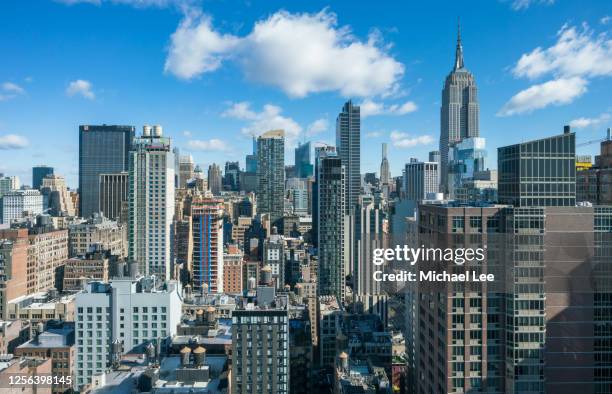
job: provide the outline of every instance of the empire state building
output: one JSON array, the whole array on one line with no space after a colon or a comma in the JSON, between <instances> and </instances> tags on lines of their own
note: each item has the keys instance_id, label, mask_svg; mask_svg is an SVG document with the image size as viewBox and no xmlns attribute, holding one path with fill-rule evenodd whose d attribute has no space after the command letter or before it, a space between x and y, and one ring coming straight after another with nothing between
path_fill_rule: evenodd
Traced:
<instances>
[{"instance_id":1,"label":"empire state building","mask_svg":"<svg viewBox=\"0 0 612 394\"><path fill-rule=\"evenodd\" d=\"M448 181L448 173L449 149L455 144L467 137L479 137L479 108L476 83L473 75L464 67L463 50L461 40L460 29L458 29L455 63L453 69L446 79L442 93L440 147L440 191L448 195L449 190Z\"/></svg>"}]
</instances>

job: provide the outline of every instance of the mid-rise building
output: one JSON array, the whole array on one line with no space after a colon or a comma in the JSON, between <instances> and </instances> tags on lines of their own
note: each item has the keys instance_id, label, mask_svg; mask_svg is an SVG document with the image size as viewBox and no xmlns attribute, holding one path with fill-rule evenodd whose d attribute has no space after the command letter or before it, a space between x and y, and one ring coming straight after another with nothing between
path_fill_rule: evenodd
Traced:
<instances>
[{"instance_id":1,"label":"mid-rise building","mask_svg":"<svg viewBox=\"0 0 612 394\"><path fill-rule=\"evenodd\" d=\"M563 134L551 137L498 148L498 185L499 203L510 204L517 207L532 206L575 206L576 200L575 134L571 132L569 126L565 126Z\"/></svg>"},{"instance_id":2,"label":"mid-rise building","mask_svg":"<svg viewBox=\"0 0 612 394\"><path fill-rule=\"evenodd\" d=\"M49 214L53 216L75 216L76 212L70 193L66 185L65 178L58 175L51 174L43 178L40 190L44 197L44 205L48 210Z\"/></svg>"},{"instance_id":3,"label":"mid-rise building","mask_svg":"<svg viewBox=\"0 0 612 394\"><path fill-rule=\"evenodd\" d=\"M224 253L223 260L223 292L229 294L242 294L243 288L243 270L244 256L241 250L234 246L228 248L227 253Z\"/></svg>"},{"instance_id":4,"label":"mid-rise building","mask_svg":"<svg viewBox=\"0 0 612 394\"><path fill-rule=\"evenodd\" d=\"M66 379L62 381L61 377L68 377L72 378L75 374L75 367L76 351L74 333L74 323L65 323L55 326L49 327L44 331L36 334L34 338L16 348L15 355L19 357L25 356L40 359L51 359L51 376L59 377L58 384L54 384L52 388L52 394L59 394L72 392L73 382Z\"/></svg>"},{"instance_id":5,"label":"mid-rise building","mask_svg":"<svg viewBox=\"0 0 612 394\"><path fill-rule=\"evenodd\" d=\"M95 212L100 212L100 174L116 174L128 171L131 146L135 135L135 127L118 125L80 125L79 130L79 190L80 194L79 203L79 212L81 217L89 217Z\"/></svg>"},{"instance_id":6,"label":"mid-rise building","mask_svg":"<svg viewBox=\"0 0 612 394\"><path fill-rule=\"evenodd\" d=\"M0 279L0 319L4 320L8 319L8 301L27 294L27 271L28 249L28 236L26 228L18 230L10 230L14 233L11 239L6 239L8 235L6 232L0 234L0 269L4 274Z\"/></svg>"},{"instance_id":7,"label":"mid-rise building","mask_svg":"<svg viewBox=\"0 0 612 394\"><path fill-rule=\"evenodd\" d=\"M21 184L18 176L4 176L6 175L0 173L0 198L6 193L12 190L16 190L20 188Z\"/></svg>"},{"instance_id":8,"label":"mid-rise building","mask_svg":"<svg viewBox=\"0 0 612 394\"><path fill-rule=\"evenodd\" d=\"M33 218L43 213L43 197L39 190L31 189L21 189L19 190L13 190L8 192L3 195L1 200L2 204L2 224L8 224L22 220L27 217Z\"/></svg>"},{"instance_id":9,"label":"mid-rise building","mask_svg":"<svg viewBox=\"0 0 612 394\"><path fill-rule=\"evenodd\" d=\"M426 199L430 193L438 193L439 187L439 181L438 162L421 162L414 158L411 158L409 163L406 164L403 179L404 184L403 191L403 195L405 199L413 201L420 201Z\"/></svg>"},{"instance_id":10,"label":"mid-rise building","mask_svg":"<svg viewBox=\"0 0 612 394\"><path fill-rule=\"evenodd\" d=\"M608 129L607 136L600 144L600 154L595 157L595 164L592 166L587 166L586 159L582 159L578 155L576 165L577 169L576 176L576 194L577 202L588 202L599 205L612 205L612 129ZM582 160L582 165L580 168L578 160Z\"/></svg>"},{"instance_id":11,"label":"mid-rise building","mask_svg":"<svg viewBox=\"0 0 612 394\"><path fill-rule=\"evenodd\" d=\"M259 392L274 394L289 394L290 374L289 323L288 301L286 297L278 296L269 298L260 296L259 291L257 298L254 302L245 302L244 306L235 310L232 317L232 392L238 394L247 394Z\"/></svg>"},{"instance_id":12,"label":"mid-rise building","mask_svg":"<svg viewBox=\"0 0 612 394\"><path fill-rule=\"evenodd\" d=\"M64 267L63 282L62 291L76 291L83 290L83 281L93 281L108 282L110 275L110 265L116 263L116 256L113 257L111 253L98 248L78 257L74 257L67 260Z\"/></svg>"},{"instance_id":13,"label":"mid-rise building","mask_svg":"<svg viewBox=\"0 0 612 394\"><path fill-rule=\"evenodd\" d=\"M93 377L104 373L114 360L121 355L117 352L125 353L152 342L160 343L167 340L174 335L181 317L182 303L180 287L176 281L168 281L162 285L156 277L141 277L137 279L114 279L110 283L90 282L87 286L87 290L76 295L76 344L77 348L76 369L76 387L80 388L90 383Z\"/></svg>"},{"instance_id":14,"label":"mid-rise building","mask_svg":"<svg viewBox=\"0 0 612 394\"><path fill-rule=\"evenodd\" d=\"M162 128L158 125L152 127L144 125L142 136L134 139L133 148L130 152L129 169L129 202L128 255L129 259L138 263L140 272L146 275L155 275L162 280L170 279L172 260L172 248L175 195L174 190L174 155L170 148L171 140L162 136Z\"/></svg>"},{"instance_id":15,"label":"mid-rise building","mask_svg":"<svg viewBox=\"0 0 612 394\"><path fill-rule=\"evenodd\" d=\"M110 251L111 254L124 258L128 256L127 234L127 225L109 219L97 213L90 217L87 221L80 223L69 225L69 253L70 257L74 257L84 255L88 252L92 246L96 244L100 245L102 249Z\"/></svg>"}]
</instances>

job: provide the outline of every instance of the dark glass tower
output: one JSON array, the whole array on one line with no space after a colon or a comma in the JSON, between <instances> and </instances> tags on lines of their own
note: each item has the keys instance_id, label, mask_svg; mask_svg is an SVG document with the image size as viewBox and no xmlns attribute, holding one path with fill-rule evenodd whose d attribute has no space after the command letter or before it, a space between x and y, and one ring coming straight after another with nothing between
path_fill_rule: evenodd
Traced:
<instances>
[{"instance_id":1,"label":"dark glass tower","mask_svg":"<svg viewBox=\"0 0 612 394\"><path fill-rule=\"evenodd\" d=\"M360 164L360 107L354 105L350 100L344 104L342 111L337 117L336 128L336 144L338 149L338 153L344 167L346 175L345 182L346 203L345 205L346 213L349 214L357 203L360 192L361 183Z\"/></svg>"},{"instance_id":2,"label":"dark glass tower","mask_svg":"<svg viewBox=\"0 0 612 394\"><path fill-rule=\"evenodd\" d=\"M307 142L299 145L295 150L295 169L297 178L307 178L313 175L313 166L311 162L311 142Z\"/></svg>"},{"instance_id":3,"label":"dark glass tower","mask_svg":"<svg viewBox=\"0 0 612 394\"><path fill-rule=\"evenodd\" d=\"M276 226L280 233L282 229L282 222L284 211L284 187L285 183L284 158L284 130L272 130L263 134L258 138L257 173L258 180L257 193L257 210L258 214L268 214L270 218L270 222L272 226Z\"/></svg>"},{"instance_id":4,"label":"dark glass tower","mask_svg":"<svg viewBox=\"0 0 612 394\"><path fill-rule=\"evenodd\" d=\"M48 175L54 175L54 168L47 166L42 165L33 167L32 172L32 189L39 189L42 185L42 180Z\"/></svg>"},{"instance_id":5,"label":"dark glass tower","mask_svg":"<svg viewBox=\"0 0 612 394\"><path fill-rule=\"evenodd\" d=\"M79 130L79 178L80 208L79 212L82 217L89 217L95 212L100 212L100 174L116 174L129 171L129 153L135 134L135 126L109 125L80 125Z\"/></svg>"}]
</instances>

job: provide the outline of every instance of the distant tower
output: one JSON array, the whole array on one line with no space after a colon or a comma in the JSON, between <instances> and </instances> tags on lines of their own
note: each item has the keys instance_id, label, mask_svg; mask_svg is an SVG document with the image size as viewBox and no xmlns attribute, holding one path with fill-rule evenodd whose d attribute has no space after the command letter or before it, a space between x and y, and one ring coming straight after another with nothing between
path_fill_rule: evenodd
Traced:
<instances>
[{"instance_id":1,"label":"distant tower","mask_svg":"<svg viewBox=\"0 0 612 394\"><path fill-rule=\"evenodd\" d=\"M263 134L258 138L257 145L257 176L258 180L257 191L257 214L269 214L271 226L276 226L279 231L282 231L282 220L284 212L284 191L285 179L284 156L284 130L272 130Z\"/></svg>"},{"instance_id":2,"label":"distant tower","mask_svg":"<svg viewBox=\"0 0 612 394\"><path fill-rule=\"evenodd\" d=\"M32 189L40 189L42 185L42 181L46 176L54 174L54 168L48 166L42 165L32 167Z\"/></svg>"},{"instance_id":3,"label":"distant tower","mask_svg":"<svg viewBox=\"0 0 612 394\"><path fill-rule=\"evenodd\" d=\"M446 79L442 93L441 118L440 151L440 191L448 195L448 172L449 150L453 145L465 138L479 136L479 108L476 83L473 75L464 66L463 52L459 25L458 27L455 64L453 69Z\"/></svg>"},{"instance_id":4,"label":"distant tower","mask_svg":"<svg viewBox=\"0 0 612 394\"><path fill-rule=\"evenodd\" d=\"M381 185L388 185L390 182L390 178L389 163L387 157L387 144L383 142L382 147L382 159L380 169L380 181Z\"/></svg>"},{"instance_id":5,"label":"distant tower","mask_svg":"<svg viewBox=\"0 0 612 394\"><path fill-rule=\"evenodd\" d=\"M128 251L129 259L138 263L140 273L147 275L155 275L162 280L168 280L170 276L172 252L171 248L172 228L175 206L175 181L174 172L175 164L174 155L170 147L171 140L162 136L162 126L144 126L142 136L135 138L130 156L129 175L129 206L128 210L129 232L129 247Z\"/></svg>"},{"instance_id":6,"label":"distant tower","mask_svg":"<svg viewBox=\"0 0 612 394\"><path fill-rule=\"evenodd\" d=\"M345 169L346 176L345 180L346 200L345 209L348 215L357 203L361 187L360 158L360 107L354 105L350 100L344 104L341 113L337 116L336 131L336 145L338 149L338 154Z\"/></svg>"},{"instance_id":7,"label":"distant tower","mask_svg":"<svg viewBox=\"0 0 612 394\"><path fill-rule=\"evenodd\" d=\"M222 176L220 167L214 163L209 166L208 171L208 187L212 194L217 196L221 194L222 186Z\"/></svg>"}]
</instances>

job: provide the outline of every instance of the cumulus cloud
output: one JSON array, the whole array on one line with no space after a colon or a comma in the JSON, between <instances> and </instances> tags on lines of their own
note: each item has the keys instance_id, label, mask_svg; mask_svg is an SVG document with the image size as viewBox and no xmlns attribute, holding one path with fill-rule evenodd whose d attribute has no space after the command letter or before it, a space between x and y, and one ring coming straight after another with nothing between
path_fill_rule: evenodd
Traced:
<instances>
[{"instance_id":1,"label":"cumulus cloud","mask_svg":"<svg viewBox=\"0 0 612 394\"><path fill-rule=\"evenodd\" d=\"M432 136L428 135L414 136L409 135L408 133L396 131L391 131L390 138L393 146L400 148L409 148L414 147L420 145L427 145L432 143L436 140Z\"/></svg>"},{"instance_id":2,"label":"cumulus cloud","mask_svg":"<svg viewBox=\"0 0 612 394\"><path fill-rule=\"evenodd\" d=\"M360 111L362 118L370 116L381 115L404 115L416 111L418 108L416 104L412 101L408 101L402 104L398 104L386 105L381 102L377 102L370 99L365 99L360 105Z\"/></svg>"},{"instance_id":3,"label":"cumulus cloud","mask_svg":"<svg viewBox=\"0 0 612 394\"><path fill-rule=\"evenodd\" d=\"M241 129L242 133L246 135L259 135L267 131L275 129L284 129L287 146L293 146L298 137L302 131L302 127L293 119L282 115L282 109L276 105L268 104L264 105L262 110L258 112L252 109L249 102L239 102L234 104L221 114L222 116L247 121L247 125Z\"/></svg>"},{"instance_id":4,"label":"cumulus cloud","mask_svg":"<svg viewBox=\"0 0 612 394\"><path fill-rule=\"evenodd\" d=\"M555 0L513 0L511 4L511 8L516 11L521 10L528 9L531 5L538 4L550 5L554 4Z\"/></svg>"},{"instance_id":5,"label":"cumulus cloud","mask_svg":"<svg viewBox=\"0 0 612 394\"><path fill-rule=\"evenodd\" d=\"M223 141L219 139L214 138L207 140L192 140L188 141L188 148L193 150L206 151L228 151L228 145Z\"/></svg>"},{"instance_id":6,"label":"cumulus cloud","mask_svg":"<svg viewBox=\"0 0 612 394\"><path fill-rule=\"evenodd\" d=\"M171 38L164 71L183 79L191 79L219 69L225 61L232 61L239 65L247 79L263 84L277 87L291 97L304 97L312 93L331 91L336 91L345 96L369 97L390 94L398 89L399 80L404 72L404 65L393 58L389 53L390 45L383 43L379 33L371 33L365 41L354 36L349 26L338 26L336 15L325 9L315 14L279 11L265 19L257 21L248 35L242 36L221 33L214 28L211 18L200 11L188 11Z\"/></svg>"},{"instance_id":7,"label":"cumulus cloud","mask_svg":"<svg viewBox=\"0 0 612 394\"><path fill-rule=\"evenodd\" d=\"M93 86L90 81L78 79L80 80L71 81L66 89L66 94L70 97L76 96L78 95L91 100L95 99L95 95L92 89Z\"/></svg>"},{"instance_id":8,"label":"cumulus cloud","mask_svg":"<svg viewBox=\"0 0 612 394\"><path fill-rule=\"evenodd\" d=\"M0 150L6 150L21 149L25 148L29 145L29 141L24 137L19 135L11 134L5 135L0 135Z\"/></svg>"},{"instance_id":9,"label":"cumulus cloud","mask_svg":"<svg viewBox=\"0 0 612 394\"><path fill-rule=\"evenodd\" d=\"M557 34L557 42L551 47L544 49L539 47L527 54L523 54L513 69L513 74L518 77L536 78L551 73L555 75L567 77L578 76L584 77L607 76L612 76L612 40L604 33L597 35L585 24L581 30L572 26L564 25Z\"/></svg>"},{"instance_id":10,"label":"cumulus cloud","mask_svg":"<svg viewBox=\"0 0 612 394\"><path fill-rule=\"evenodd\" d=\"M570 121L570 125L575 128L583 128L599 126L603 123L608 122L612 117L611 113L603 113L598 116L593 118L581 117Z\"/></svg>"},{"instance_id":11,"label":"cumulus cloud","mask_svg":"<svg viewBox=\"0 0 612 394\"><path fill-rule=\"evenodd\" d=\"M20 86L14 83L10 82L5 82L0 85L0 101L4 101L12 99L18 96L26 93L24 89Z\"/></svg>"},{"instance_id":12,"label":"cumulus cloud","mask_svg":"<svg viewBox=\"0 0 612 394\"><path fill-rule=\"evenodd\" d=\"M316 120L309 125L306 129L306 135L311 136L327 131L329 128L329 123L326 119L322 118Z\"/></svg>"},{"instance_id":13,"label":"cumulus cloud","mask_svg":"<svg viewBox=\"0 0 612 394\"><path fill-rule=\"evenodd\" d=\"M502 108L498 113L498 116L509 116L524 113L529 113L538 109L544 108L550 105L562 105L570 103L575 99L583 94L587 91L587 81L579 77L562 78L535 85L521 91L512 97Z\"/></svg>"},{"instance_id":14,"label":"cumulus cloud","mask_svg":"<svg viewBox=\"0 0 612 394\"><path fill-rule=\"evenodd\" d=\"M584 23L581 30L571 26L565 25L558 31L556 43L548 48L538 47L528 53L522 55L512 70L513 75L518 78L534 79L544 77L553 78L547 82L536 84L517 93L503 106L498 115L503 116L526 113L552 105L560 105L569 104L586 92L588 83L592 78L612 76L612 41L606 33L596 34Z\"/></svg>"},{"instance_id":15,"label":"cumulus cloud","mask_svg":"<svg viewBox=\"0 0 612 394\"><path fill-rule=\"evenodd\" d=\"M368 138L376 138L381 136L382 134L381 132L377 131L372 131L374 132L369 132L364 135Z\"/></svg>"}]
</instances>

